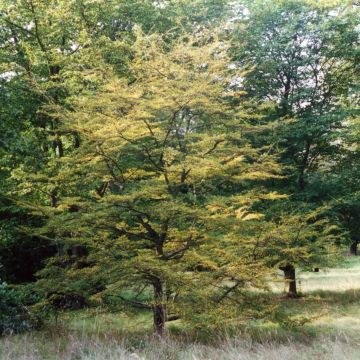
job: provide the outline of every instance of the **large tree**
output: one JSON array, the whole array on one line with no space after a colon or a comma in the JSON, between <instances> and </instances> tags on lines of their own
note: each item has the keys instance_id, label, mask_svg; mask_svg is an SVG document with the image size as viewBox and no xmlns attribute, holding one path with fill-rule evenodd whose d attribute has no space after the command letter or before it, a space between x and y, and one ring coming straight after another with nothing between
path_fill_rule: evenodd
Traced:
<instances>
[{"instance_id":1,"label":"large tree","mask_svg":"<svg viewBox=\"0 0 360 360\"><path fill-rule=\"evenodd\" d=\"M72 155L61 159L62 169L59 176L66 185L55 209L38 206L48 217L47 225L38 231L38 236L51 236L59 242L80 242L89 248L103 272L108 273L108 285L125 287L142 285L153 289L151 300L146 304L134 304L153 309L155 333L162 335L168 311L172 311L171 305L181 309L181 304L196 288L201 280L220 267L232 269L232 273L222 270L221 282L226 276L255 281L255 267L237 267L242 261L233 254L231 263L217 255L222 236L232 231L239 220L236 215L261 197L262 191L249 190L249 184L278 176L280 169L265 148L255 150L241 134L242 123L228 105L229 97L238 97L238 93L230 91L226 52L226 42L208 35L186 36L176 41L171 48L158 36L145 37L139 34L133 48L134 58L131 68L134 78L131 82L111 76L106 84L98 91L90 91L72 102L72 112L54 106L51 110L62 121L64 129L78 132L81 136L81 146Z\"/></svg>"},{"instance_id":2,"label":"large tree","mask_svg":"<svg viewBox=\"0 0 360 360\"><path fill-rule=\"evenodd\" d=\"M298 0L280 1L256 1L248 4L248 14L244 16L234 38L233 57L242 67L248 66L250 71L243 81L243 87L248 92L248 96L257 98L261 104L274 104L273 111L267 111L268 120L274 124L269 137L283 150L283 162L289 166L289 179L299 188L292 191L304 190L309 179L324 161L334 160L341 150L341 130L345 125L345 121L350 114L349 104L343 101L353 92L357 77L356 68L358 57L359 33L357 27L360 16L347 5L325 5L307 1Z\"/></svg>"},{"instance_id":3,"label":"large tree","mask_svg":"<svg viewBox=\"0 0 360 360\"><path fill-rule=\"evenodd\" d=\"M160 4L151 0L140 2L136 0L114 1L70 0L72 1L18 0L14 1L2 0L0 4L0 38L2 45L0 51L0 101L1 107L0 138L2 195L7 197L7 201L15 195L27 201L46 200L55 207L62 186L61 181L45 182L46 178L50 177L54 179L59 170L57 159L69 154L79 146L80 138L78 132L60 130L58 120L41 109L48 104L65 106L67 98L82 92L85 88L95 88L102 83L107 63L120 76L127 78L133 76L128 66L132 58L131 44L135 41L135 25L139 26L147 33L157 32L166 34L166 38L170 41L178 36L184 29L210 27L227 15L227 2L222 0L211 2L201 0L196 2L178 1L165 1ZM23 224L22 219L16 219L24 210L15 210L19 203L14 206L14 224ZM17 234L25 239L25 234Z\"/></svg>"},{"instance_id":4,"label":"large tree","mask_svg":"<svg viewBox=\"0 0 360 360\"><path fill-rule=\"evenodd\" d=\"M285 278L295 277L295 267L314 265L319 254L326 258L326 248L341 244L340 237L336 242L330 235L328 246L314 243L314 234L318 231L318 239L324 239L321 228L298 221L308 217L308 208L321 210L322 205L331 202L334 189L330 189L333 183L327 176L342 160L347 150L346 138L348 122L354 111L353 101L349 101L355 92L358 71L357 66L359 38L359 32L357 27L359 15L347 4L334 3L330 4L298 0L284 1L247 1L234 36L232 52L234 67L247 68L249 72L239 78L238 86L246 91L249 98L262 116L254 116L248 120L250 124L262 124L262 132L247 134L254 145L272 144L272 149L280 153L280 161L284 167L286 175L282 181L268 183L269 188L280 189L289 195L288 209L297 209L294 216L284 216L280 221L276 208L265 211L272 224L277 222L284 233L278 232L277 242L279 259L277 265L285 272ZM338 214L332 213L324 230L339 225ZM291 280L292 288L289 293L296 293L295 280ZM292 254L288 260L280 254ZM303 228L297 238L298 228ZM306 262L303 255L304 248L306 255ZM269 242L269 252L273 248ZM327 261L321 262L325 267ZM293 224L287 220L293 219Z\"/></svg>"}]
</instances>

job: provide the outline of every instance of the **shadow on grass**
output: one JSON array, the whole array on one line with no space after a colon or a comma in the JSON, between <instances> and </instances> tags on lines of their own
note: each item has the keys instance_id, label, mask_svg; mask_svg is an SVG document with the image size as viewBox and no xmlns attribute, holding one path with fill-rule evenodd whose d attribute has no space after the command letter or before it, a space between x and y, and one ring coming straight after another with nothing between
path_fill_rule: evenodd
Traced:
<instances>
[{"instance_id":1,"label":"shadow on grass","mask_svg":"<svg viewBox=\"0 0 360 360\"><path fill-rule=\"evenodd\" d=\"M269 292L249 292L246 297L247 303L260 304L277 304L277 310L282 316L293 318L301 324L302 318L310 320L304 322L304 325L287 327L273 319L249 319L221 329L194 329L191 324L187 324L180 321L170 322L167 326L169 335L172 339L186 343L216 344L223 342L228 338L247 338L259 343L265 343L273 341L284 343L295 340L304 343L308 343L325 334L329 335L338 333L339 328L333 327L334 322L341 318L357 317L360 312L360 288L341 292L318 290L306 293L297 299L285 299L282 294ZM99 313L95 311L83 311L79 312L64 313L57 327L50 323L42 333L45 338L55 339L59 336L64 339L75 337L100 339L105 342L114 339L121 340L127 346L135 346L139 348L151 338L152 330L152 318L151 313L144 313L140 312L133 316L128 316L122 313ZM69 340L63 340L65 344Z\"/></svg>"},{"instance_id":2,"label":"shadow on grass","mask_svg":"<svg viewBox=\"0 0 360 360\"><path fill-rule=\"evenodd\" d=\"M304 299L308 301L319 301L324 302L328 304L339 305L360 304L360 289L352 289L348 290L341 291L318 290L314 291L308 293L304 295Z\"/></svg>"},{"instance_id":3,"label":"shadow on grass","mask_svg":"<svg viewBox=\"0 0 360 360\"><path fill-rule=\"evenodd\" d=\"M254 292L248 293L248 301L259 301L271 303L275 303L279 305L289 306L297 304L302 307L305 306L305 303L314 304L318 303L320 304L340 306L353 304L360 305L360 288L352 289L339 291L325 290L319 290L309 291L305 293L299 293L299 297L295 298L289 298L285 296L281 293L275 292Z\"/></svg>"}]
</instances>

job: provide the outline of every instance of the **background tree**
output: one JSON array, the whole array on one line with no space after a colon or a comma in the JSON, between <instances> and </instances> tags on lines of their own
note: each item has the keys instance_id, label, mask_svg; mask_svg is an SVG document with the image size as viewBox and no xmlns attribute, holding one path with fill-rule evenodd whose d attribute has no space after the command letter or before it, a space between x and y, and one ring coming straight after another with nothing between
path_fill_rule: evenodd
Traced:
<instances>
[{"instance_id":1,"label":"background tree","mask_svg":"<svg viewBox=\"0 0 360 360\"><path fill-rule=\"evenodd\" d=\"M298 213L289 213L289 211L279 216L278 220L267 224L262 228L260 237L261 249L268 265L278 268L284 273L285 281L285 292L287 297L295 298L299 295L297 290L296 277L296 269L309 270L316 268L332 267L340 260L342 237L341 228L332 224L324 214L319 213L319 210L311 211L310 209L301 211L298 208Z\"/></svg>"},{"instance_id":2,"label":"background tree","mask_svg":"<svg viewBox=\"0 0 360 360\"><path fill-rule=\"evenodd\" d=\"M348 150L347 132L349 127L348 122L355 110L354 101L350 101L356 91L358 73L357 65L359 38L358 25L358 13L347 4L317 4L308 1L294 0L295 1L256 2L246 3L248 12L244 12L234 38L232 53L235 66L247 67L249 71L238 83L247 92L247 96L254 101L254 107L258 107L258 116L249 117L249 123L262 124L262 132L248 134L253 144L273 144L273 151L280 151L280 161L285 169L283 181L268 183L269 188L280 189L289 195L290 207L321 209L322 205L332 203L334 194L341 192L329 175L342 162ZM338 213L333 212L328 221L335 226L339 225ZM266 212L277 223L275 209ZM293 243L295 256L297 246ZM313 246L309 236L309 247Z\"/></svg>"},{"instance_id":3,"label":"background tree","mask_svg":"<svg viewBox=\"0 0 360 360\"><path fill-rule=\"evenodd\" d=\"M255 2L248 4L249 14L242 20L234 39L234 60L252 69L244 79L243 86L250 97L255 97L262 103L274 103L274 111L268 113L268 120L277 126L278 131L273 131L269 134L273 142L283 150L282 162L289 166L289 176L292 181L292 187L296 183L298 187L291 191L302 191L313 173L326 161L333 160L341 151L340 133L349 114L349 109L342 100L350 94L356 82L357 47L359 43L359 35L356 27L358 23L358 13L353 11L347 6L318 6L311 2L296 0L290 1Z\"/></svg>"}]
</instances>

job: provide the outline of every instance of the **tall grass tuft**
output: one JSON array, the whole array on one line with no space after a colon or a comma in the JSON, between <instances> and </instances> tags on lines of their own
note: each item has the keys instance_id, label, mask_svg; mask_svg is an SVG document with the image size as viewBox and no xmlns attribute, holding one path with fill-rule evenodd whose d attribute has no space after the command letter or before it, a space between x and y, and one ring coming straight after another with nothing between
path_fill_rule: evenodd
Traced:
<instances>
[{"instance_id":1,"label":"tall grass tuft","mask_svg":"<svg viewBox=\"0 0 360 360\"><path fill-rule=\"evenodd\" d=\"M224 339L216 346L182 342L168 338L163 340L147 338L135 346L124 340L114 337L83 337L69 334L51 338L44 334L30 334L20 337L9 337L2 340L0 347L0 360L261 360L306 360L323 360L347 360L360 358L360 343L342 334L332 337L320 337L307 343L290 337L284 341L271 340L261 343L252 341L248 336Z\"/></svg>"}]
</instances>

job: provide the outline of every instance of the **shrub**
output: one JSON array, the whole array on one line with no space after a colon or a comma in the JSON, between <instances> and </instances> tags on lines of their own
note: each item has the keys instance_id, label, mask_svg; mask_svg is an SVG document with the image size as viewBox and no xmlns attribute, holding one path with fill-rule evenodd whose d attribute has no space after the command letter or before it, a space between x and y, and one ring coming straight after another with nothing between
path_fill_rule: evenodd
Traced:
<instances>
[{"instance_id":1,"label":"shrub","mask_svg":"<svg viewBox=\"0 0 360 360\"><path fill-rule=\"evenodd\" d=\"M11 288L4 282L0 282L0 336L17 333L29 330L35 327L37 322L35 318L28 310L24 305L22 300L22 296L16 290Z\"/></svg>"}]
</instances>

